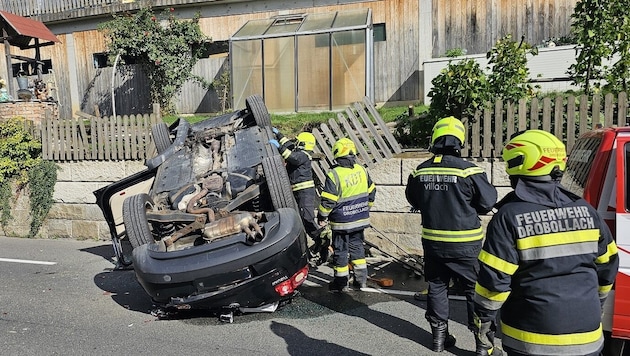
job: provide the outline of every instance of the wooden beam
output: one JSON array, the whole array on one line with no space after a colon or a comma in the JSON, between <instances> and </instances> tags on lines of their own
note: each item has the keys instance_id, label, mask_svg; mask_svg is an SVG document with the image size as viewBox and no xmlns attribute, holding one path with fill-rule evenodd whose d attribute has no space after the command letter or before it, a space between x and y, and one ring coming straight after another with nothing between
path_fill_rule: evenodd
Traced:
<instances>
[{"instance_id":1,"label":"wooden beam","mask_svg":"<svg viewBox=\"0 0 630 356\"><path fill-rule=\"evenodd\" d=\"M19 55L10 55L12 59L13 58L18 59L27 62L32 62L43 65L45 63L36 59Z\"/></svg>"},{"instance_id":2,"label":"wooden beam","mask_svg":"<svg viewBox=\"0 0 630 356\"><path fill-rule=\"evenodd\" d=\"M13 94L12 67L10 45L7 39L5 39L4 42L5 53L7 65L7 76L6 81L7 87L9 94ZM3 37L7 38L7 32L5 28L3 27L2 31Z\"/></svg>"}]
</instances>

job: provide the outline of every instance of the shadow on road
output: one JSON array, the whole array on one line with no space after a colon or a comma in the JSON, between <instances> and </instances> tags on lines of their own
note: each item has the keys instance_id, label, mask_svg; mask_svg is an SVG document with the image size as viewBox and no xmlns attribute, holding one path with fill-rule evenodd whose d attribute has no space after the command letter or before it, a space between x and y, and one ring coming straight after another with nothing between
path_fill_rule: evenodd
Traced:
<instances>
[{"instance_id":1,"label":"shadow on road","mask_svg":"<svg viewBox=\"0 0 630 356\"><path fill-rule=\"evenodd\" d=\"M113 258L114 252L113 254L113 249L111 243L107 244L91 247L81 249L78 251L85 252L98 256L99 256L110 262L114 263Z\"/></svg>"},{"instance_id":2,"label":"shadow on road","mask_svg":"<svg viewBox=\"0 0 630 356\"><path fill-rule=\"evenodd\" d=\"M354 356L369 355L335 344L331 343L325 340L321 340L310 338L300 330L290 325L272 321L270 327L271 331L284 339L287 345L287 350L288 354L294 356L319 354L320 355L341 355Z\"/></svg>"},{"instance_id":3,"label":"shadow on road","mask_svg":"<svg viewBox=\"0 0 630 356\"><path fill-rule=\"evenodd\" d=\"M104 294L110 295L113 301L125 308L134 311L150 314L153 305L150 298L136 280L135 275L133 270L112 270L99 273L94 278L94 283L102 290Z\"/></svg>"},{"instance_id":4,"label":"shadow on road","mask_svg":"<svg viewBox=\"0 0 630 356\"><path fill-rule=\"evenodd\" d=\"M424 314L426 310L426 302L414 300L413 295L400 295L357 291L353 291L343 294L335 294L327 292L327 281L333 278L328 274L313 270L310 274L310 280L318 280L322 287L302 286L302 297L336 312L351 316L360 318L386 331L424 346L430 351L432 344L432 335L430 329L426 330L411 322L389 314L372 309L370 305L382 302L390 301L395 298L418 306L416 318L424 320ZM394 280L394 286L387 289L396 289L402 291L415 292L425 288L426 284L423 279L415 277L413 273L396 262L379 267L375 272L374 265L370 266L370 275L385 276ZM456 316L449 323L466 324L466 307L464 301L451 301L451 315ZM448 349L448 353L460 356L475 355L472 351L461 349L456 346Z\"/></svg>"}]
</instances>

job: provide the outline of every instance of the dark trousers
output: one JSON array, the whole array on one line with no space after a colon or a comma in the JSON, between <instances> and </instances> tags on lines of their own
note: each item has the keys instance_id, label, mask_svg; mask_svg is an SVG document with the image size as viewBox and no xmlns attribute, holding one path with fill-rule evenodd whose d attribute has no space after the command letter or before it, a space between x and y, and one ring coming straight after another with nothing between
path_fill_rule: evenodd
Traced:
<instances>
[{"instance_id":1,"label":"dark trousers","mask_svg":"<svg viewBox=\"0 0 630 356\"><path fill-rule=\"evenodd\" d=\"M314 240L318 238L320 228L316 222L315 209L315 203L316 193L315 188L308 188L299 190L293 192L299 209L299 213L301 217L306 233Z\"/></svg>"},{"instance_id":2,"label":"dark trousers","mask_svg":"<svg viewBox=\"0 0 630 356\"><path fill-rule=\"evenodd\" d=\"M364 239L364 229L352 232L338 231L332 230L333 262L333 268L335 271L335 283L342 285L347 285L349 273L337 273L338 268L339 269L347 268L350 261L360 260L365 258Z\"/></svg>"},{"instance_id":3,"label":"dark trousers","mask_svg":"<svg viewBox=\"0 0 630 356\"><path fill-rule=\"evenodd\" d=\"M449 312L448 285L451 279L457 279L461 285L465 294L467 303L467 320L469 329L474 328L473 316L474 304L473 300L474 294L474 289L479 269L478 261L477 257L459 258L441 258L434 256L426 255L424 258L425 266L424 264L425 278L429 285L427 297L427 305L426 318L432 326L440 322L448 322Z\"/></svg>"}]
</instances>

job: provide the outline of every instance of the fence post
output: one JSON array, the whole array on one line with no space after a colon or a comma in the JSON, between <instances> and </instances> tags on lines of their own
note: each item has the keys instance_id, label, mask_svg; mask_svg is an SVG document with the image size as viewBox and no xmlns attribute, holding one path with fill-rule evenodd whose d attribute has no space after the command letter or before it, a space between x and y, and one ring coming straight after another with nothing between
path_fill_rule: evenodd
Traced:
<instances>
[{"instance_id":1,"label":"fence post","mask_svg":"<svg viewBox=\"0 0 630 356\"><path fill-rule=\"evenodd\" d=\"M566 148L568 153L573 146L575 142L576 136L576 132L575 127L576 129L575 110L576 112L575 98L573 95L569 95L567 99L567 126L566 141L567 143Z\"/></svg>"},{"instance_id":2,"label":"fence post","mask_svg":"<svg viewBox=\"0 0 630 356\"><path fill-rule=\"evenodd\" d=\"M620 126L628 126L628 117L627 119L628 111L628 104L627 93L625 92L621 92L618 96L618 114L617 119L619 127Z\"/></svg>"},{"instance_id":3,"label":"fence post","mask_svg":"<svg viewBox=\"0 0 630 356\"><path fill-rule=\"evenodd\" d=\"M153 103L153 112L156 116L156 123L158 123L162 121L161 110L159 103Z\"/></svg>"}]
</instances>

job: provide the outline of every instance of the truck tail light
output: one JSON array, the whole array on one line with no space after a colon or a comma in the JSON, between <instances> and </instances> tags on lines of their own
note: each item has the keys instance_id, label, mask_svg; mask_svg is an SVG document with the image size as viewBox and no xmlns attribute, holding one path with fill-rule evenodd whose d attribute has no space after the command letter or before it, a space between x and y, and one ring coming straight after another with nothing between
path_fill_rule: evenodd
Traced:
<instances>
[{"instance_id":1,"label":"truck tail light","mask_svg":"<svg viewBox=\"0 0 630 356\"><path fill-rule=\"evenodd\" d=\"M293 293L307 278L309 269L307 265L298 271L290 278L283 282L275 286L275 291L281 296L285 296Z\"/></svg>"}]
</instances>

